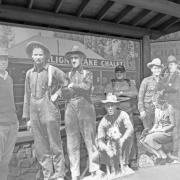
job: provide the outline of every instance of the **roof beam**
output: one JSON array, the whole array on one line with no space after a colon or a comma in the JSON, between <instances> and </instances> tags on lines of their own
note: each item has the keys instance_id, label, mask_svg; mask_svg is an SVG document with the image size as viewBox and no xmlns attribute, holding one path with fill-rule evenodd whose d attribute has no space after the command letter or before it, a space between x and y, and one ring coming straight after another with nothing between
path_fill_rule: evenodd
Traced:
<instances>
[{"instance_id":1,"label":"roof beam","mask_svg":"<svg viewBox=\"0 0 180 180\"><path fill-rule=\"evenodd\" d=\"M156 27L161 30L165 30L169 28L171 26L180 21L180 19L175 17L171 17L170 19L164 22L159 26Z\"/></svg>"},{"instance_id":2,"label":"roof beam","mask_svg":"<svg viewBox=\"0 0 180 180\"><path fill-rule=\"evenodd\" d=\"M34 1L35 0L29 0L28 7L30 10L32 8ZM3 0L1 0L1 1L2 1Z\"/></svg>"},{"instance_id":3,"label":"roof beam","mask_svg":"<svg viewBox=\"0 0 180 180\"><path fill-rule=\"evenodd\" d=\"M120 12L116 17L115 17L113 21L117 23L120 23L124 16L125 17L134 7L135 6L128 5L121 11Z\"/></svg>"},{"instance_id":4,"label":"roof beam","mask_svg":"<svg viewBox=\"0 0 180 180\"><path fill-rule=\"evenodd\" d=\"M159 20L160 21L163 17L167 16L165 14L159 13L156 15L151 19L143 25L144 27L151 28L154 26L155 26L156 22L157 24Z\"/></svg>"},{"instance_id":5,"label":"roof beam","mask_svg":"<svg viewBox=\"0 0 180 180\"><path fill-rule=\"evenodd\" d=\"M109 9L113 6L114 2L112 1L107 1L104 5L99 12L97 16L97 18L99 21L103 19L107 13Z\"/></svg>"},{"instance_id":6,"label":"roof beam","mask_svg":"<svg viewBox=\"0 0 180 180\"><path fill-rule=\"evenodd\" d=\"M138 7L145 9L147 9L157 12L165 14L176 17L180 18L180 4L177 4L173 2L166 0L111 0L117 3L135 6Z\"/></svg>"},{"instance_id":7,"label":"roof beam","mask_svg":"<svg viewBox=\"0 0 180 180\"><path fill-rule=\"evenodd\" d=\"M79 7L76 14L77 14L78 17L81 17L83 13L88 5L90 1L91 0L82 0L82 2Z\"/></svg>"},{"instance_id":8,"label":"roof beam","mask_svg":"<svg viewBox=\"0 0 180 180\"><path fill-rule=\"evenodd\" d=\"M59 13L60 9L61 8L64 1L65 0L57 0L55 6L54 11L55 13Z\"/></svg>"},{"instance_id":9,"label":"roof beam","mask_svg":"<svg viewBox=\"0 0 180 180\"><path fill-rule=\"evenodd\" d=\"M143 9L145 10L143 10L134 17L129 23L132 25L136 26L145 16L151 12L151 10Z\"/></svg>"},{"instance_id":10,"label":"roof beam","mask_svg":"<svg viewBox=\"0 0 180 180\"><path fill-rule=\"evenodd\" d=\"M93 33L106 34L119 36L123 36L137 38L142 38L144 35L149 34L153 38L161 34L161 32L147 29L125 25L117 24L109 22L101 21L85 18L75 17L77 16L59 14L50 12L24 8L22 7L18 7L5 5L1 5L0 8L0 19L9 22L23 24L31 24L37 26L43 27L47 27L59 29L67 29L79 31L83 32L84 31Z\"/></svg>"}]
</instances>

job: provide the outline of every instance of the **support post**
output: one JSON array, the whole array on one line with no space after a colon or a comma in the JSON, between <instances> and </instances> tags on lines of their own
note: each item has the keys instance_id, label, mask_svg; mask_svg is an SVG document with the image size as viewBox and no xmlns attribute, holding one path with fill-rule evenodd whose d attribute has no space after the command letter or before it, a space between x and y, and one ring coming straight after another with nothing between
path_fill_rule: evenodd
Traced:
<instances>
[{"instance_id":1,"label":"support post","mask_svg":"<svg viewBox=\"0 0 180 180\"><path fill-rule=\"evenodd\" d=\"M147 67L147 63L151 61L151 51L150 40L149 35L145 35L144 37L143 35L142 44L142 54L141 69L141 80L146 77L150 75L151 73L150 71Z\"/></svg>"}]
</instances>

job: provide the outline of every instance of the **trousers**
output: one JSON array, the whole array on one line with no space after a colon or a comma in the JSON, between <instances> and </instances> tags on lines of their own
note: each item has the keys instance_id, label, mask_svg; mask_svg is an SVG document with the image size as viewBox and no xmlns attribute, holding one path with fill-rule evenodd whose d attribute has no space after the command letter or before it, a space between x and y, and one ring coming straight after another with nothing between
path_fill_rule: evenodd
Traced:
<instances>
[{"instance_id":1,"label":"trousers","mask_svg":"<svg viewBox=\"0 0 180 180\"><path fill-rule=\"evenodd\" d=\"M49 99L47 95L43 98L38 100L31 97L30 108L30 116L32 127L33 134L34 138L35 150L37 158L39 162L42 167L44 178L50 180L53 175L53 178L64 177L65 175L65 163L63 150L61 137L60 132L60 121L61 119L59 110Z\"/></svg>"},{"instance_id":2,"label":"trousers","mask_svg":"<svg viewBox=\"0 0 180 180\"><path fill-rule=\"evenodd\" d=\"M10 160L12 156L12 155L16 140L19 126L18 123L16 124L9 125L5 126L1 126L0 124L0 179L3 180L7 180L8 172L9 171L8 166Z\"/></svg>"},{"instance_id":3,"label":"trousers","mask_svg":"<svg viewBox=\"0 0 180 180\"><path fill-rule=\"evenodd\" d=\"M93 162L93 147L95 144L96 123L96 116L93 104L92 104L88 101L82 97L82 98L70 100L70 101L67 105L65 113L65 125L67 137L67 147L69 156L70 164L70 168L72 177L80 176L80 151L81 135L83 138L87 149L89 160L89 171L91 172L95 171L99 169L99 165Z\"/></svg>"}]
</instances>

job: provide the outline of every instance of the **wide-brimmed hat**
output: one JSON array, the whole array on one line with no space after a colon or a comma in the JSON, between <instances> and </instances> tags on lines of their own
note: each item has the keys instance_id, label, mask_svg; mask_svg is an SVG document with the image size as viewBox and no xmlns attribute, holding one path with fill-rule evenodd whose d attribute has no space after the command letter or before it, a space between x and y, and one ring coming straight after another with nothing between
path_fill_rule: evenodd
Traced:
<instances>
[{"instance_id":1,"label":"wide-brimmed hat","mask_svg":"<svg viewBox=\"0 0 180 180\"><path fill-rule=\"evenodd\" d=\"M104 104L111 103L116 104L122 102L127 101L131 98L125 97L118 97L117 99L116 95L114 95L111 93L109 93L106 97L106 99L105 100L101 100L102 103Z\"/></svg>"},{"instance_id":2,"label":"wide-brimmed hat","mask_svg":"<svg viewBox=\"0 0 180 180\"><path fill-rule=\"evenodd\" d=\"M52 56L51 55L50 50L47 48L49 47L47 47L40 42L36 41L32 41L28 43L26 47L26 52L28 56L28 57L32 58L32 53L34 48L41 48L43 50L47 60L48 59Z\"/></svg>"},{"instance_id":3,"label":"wide-brimmed hat","mask_svg":"<svg viewBox=\"0 0 180 180\"><path fill-rule=\"evenodd\" d=\"M8 49L6 48L0 48L0 56L8 56Z\"/></svg>"},{"instance_id":4,"label":"wide-brimmed hat","mask_svg":"<svg viewBox=\"0 0 180 180\"><path fill-rule=\"evenodd\" d=\"M175 56L174 55L170 55L169 57L168 55L167 64L171 63L175 63L178 64L178 62Z\"/></svg>"},{"instance_id":5,"label":"wide-brimmed hat","mask_svg":"<svg viewBox=\"0 0 180 180\"><path fill-rule=\"evenodd\" d=\"M76 54L78 54L81 55L85 60L86 56L84 52L81 52L83 51L79 49L81 48L77 45L73 45L73 46L70 51L69 51L65 54L65 58L68 59L70 59L71 55Z\"/></svg>"},{"instance_id":6,"label":"wide-brimmed hat","mask_svg":"<svg viewBox=\"0 0 180 180\"><path fill-rule=\"evenodd\" d=\"M151 68L153 66L157 66L162 68L163 66L163 64L161 64L161 60L158 58L156 58L154 59L146 65L148 66L146 67Z\"/></svg>"}]
</instances>

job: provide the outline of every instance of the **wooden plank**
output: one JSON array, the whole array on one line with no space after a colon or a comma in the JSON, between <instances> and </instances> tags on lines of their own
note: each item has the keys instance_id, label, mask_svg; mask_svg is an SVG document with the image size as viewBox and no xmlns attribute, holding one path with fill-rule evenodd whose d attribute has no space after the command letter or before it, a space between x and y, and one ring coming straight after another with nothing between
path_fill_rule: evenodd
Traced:
<instances>
[{"instance_id":1,"label":"wooden plank","mask_svg":"<svg viewBox=\"0 0 180 180\"><path fill-rule=\"evenodd\" d=\"M143 25L144 27L151 28L157 23L164 17L167 15L160 13L159 13L156 15L151 19Z\"/></svg>"},{"instance_id":2,"label":"wooden plank","mask_svg":"<svg viewBox=\"0 0 180 180\"><path fill-rule=\"evenodd\" d=\"M29 0L28 7L30 10L32 8L34 1L35 0Z\"/></svg>"},{"instance_id":3,"label":"wooden plank","mask_svg":"<svg viewBox=\"0 0 180 180\"><path fill-rule=\"evenodd\" d=\"M136 6L144 9L148 9L153 11L165 14L169 14L168 15L180 18L180 4L177 4L173 2L166 0L111 0L117 3L129 5Z\"/></svg>"},{"instance_id":4,"label":"wooden plank","mask_svg":"<svg viewBox=\"0 0 180 180\"><path fill-rule=\"evenodd\" d=\"M65 0L57 0L55 5L54 12L59 13L60 9L61 8L64 1Z\"/></svg>"},{"instance_id":5,"label":"wooden plank","mask_svg":"<svg viewBox=\"0 0 180 180\"><path fill-rule=\"evenodd\" d=\"M160 25L157 27L157 28L161 30L165 30L169 28L171 26L180 21L180 19L175 17L171 17L170 19L164 22Z\"/></svg>"},{"instance_id":6,"label":"wooden plank","mask_svg":"<svg viewBox=\"0 0 180 180\"><path fill-rule=\"evenodd\" d=\"M110 8L113 6L114 2L112 1L107 1L101 9L98 14L96 19L101 20L104 18Z\"/></svg>"},{"instance_id":7,"label":"wooden plank","mask_svg":"<svg viewBox=\"0 0 180 180\"><path fill-rule=\"evenodd\" d=\"M29 9L21 7L10 6L6 5L1 5L0 8L1 13L0 14L0 18L2 22L3 18L5 21L14 23L25 24L29 24L38 26L45 27L60 29L66 29L78 31L84 32L82 31L101 34L106 34L120 36L130 37L137 38L141 38L146 34L151 34L153 39L154 38L162 33L160 31L156 31L143 28L135 27L127 25L117 24L110 22L101 21L85 18L78 17L70 15L66 15L49 12L42 11L33 9Z\"/></svg>"},{"instance_id":8,"label":"wooden plank","mask_svg":"<svg viewBox=\"0 0 180 180\"><path fill-rule=\"evenodd\" d=\"M120 23L124 16L125 17L134 7L135 6L128 5L121 11L120 12L116 17L115 17L113 21L117 23Z\"/></svg>"},{"instance_id":9,"label":"wooden plank","mask_svg":"<svg viewBox=\"0 0 180 180\"><path fill-rule=\"evenodd\" d=\"M152 11L150 10L145 9L143 10L134 17L129 23L130 24L135 26L147 15Z\"/></svg>"},{"instance_id":10,"label":"wooden plank","mask_svg":"<svg viewBox=\"0 0 180 180\"><path fill-rule=\"evenodd\" d=\"M81 17L83 13L87 7L90 1L91 0L82 0L82 2L79 7L76 14L77 14L78 17Z\"/></svg>"}]
</instances>

